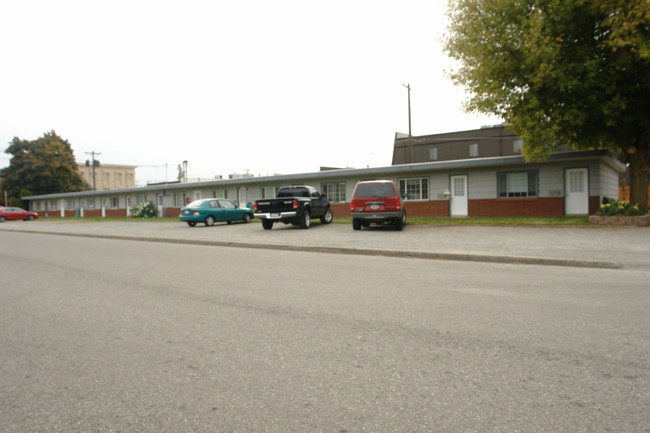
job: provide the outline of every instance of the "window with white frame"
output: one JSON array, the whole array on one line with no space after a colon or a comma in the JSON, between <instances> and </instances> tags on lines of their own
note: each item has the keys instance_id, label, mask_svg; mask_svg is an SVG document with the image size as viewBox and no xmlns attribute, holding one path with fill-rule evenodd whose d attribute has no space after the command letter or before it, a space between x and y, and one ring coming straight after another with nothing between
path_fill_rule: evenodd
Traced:
<instances>
[{"instance_id":1,"label":"window with white frame","mask_svg":"<svg viewBox=\"0 0 650 433\"><path fill-rule=\"evenodd\" d=\"M73 199L67 199L66 202L66 209L75 209L75 200Z\"/></svg>"},{"instance_id":2,"label":"window with white frame","mask_svg":"<svg viewBox=\"0 0 650 433\"><path fill-rule=\"evenodd\" d=\"M427 200L429 196L429 178L409 178L405 179L399 179L399 186L400 194L408 200Z\"/></svg>"},{"instance_id":3,"label":"window with white frame","mask_svg":"<svg viewBox=\"0 0 650 433\"><path fill-rule=\"evenodd\" d=\"M513 152L518 154L522 153L523 149L523 140L519 139L517 139L513 141Z\"/></svg>"},{"instance_id":4,"label":"window with white frame","mask_svg":"<svg viewBox=\"0 0 650 433\"><path fill-rule=\"evenodd\" d=\"M478 143L473 143L469 145L469 156L472 157L478 157L479 155Z\"/></svg>"},{"instance_id":5,"label":"window with white frame","mask_svg":"<svg viewBox=\"0 0 650 433\"><path fill-rule=\"evenodd\" d=\"M429 149L430 159L431 160L438 160L438 147L433 147Z\"/></svg>"},{"instance_id":6,"label":"window with white frame","mask_svg":"<svg viewBox=\"0 0 650 433\"><path fill-rule=\"evenodd\" d=\"M498 173L498 198L511 198L534 197L538 197L538 175L537 171L523 171L519 172L506 172Z\"/></svg>"},{"instance_id":7,"label":"window with white frame","mask_svg":"<svg viewBox=\"0 0 650 433\"><path fill-rule=\"evenodd\" d=\"M119 206L119 201L118 197L111 197L111 208L118 208Z\"/></svg>"},{"instance_id":8,"label":"window with white frame","mask_svg":"<svg viewBox=\"0 0 650 433\"><path fill-rule=\"evenodd\" d=\"M336 182L334 183L323 183L321 189L322 191L330 202L346 202L346 182Z\"/></svg>"},{"instance_id":9,"label":"window with white frame","mask_svg":"<svg viewBox=\"0 0 650 433\"><path fill-rule=\"evenodd\" d=\"M87 198L87 206L85 206L89 209L94 209L95 207L95 198L93 197L89 198Z\"/></svg>"},{"instance_id":10,"label":"window with white frame","mask_svg":"<svg viewBox=\"0 0 650 433\"><path fill-rule=\"evenodd\" d=\"M266 199L275 198L277 193L278 187L272 186L270 187L262 187L262 199Z\"/></svg>"},{"instance_id":11,"label":"window with white frame","mask_svg":"<svg viewBox=\"0 0 650 433\"><path fill-rule=\"evenodd\" d=\"M173 198L173 205L176 207L180 207L184 206L183 195L185 194L181 193L174 193Z\"/></svg>"},{"instance_id":12,"label":"window with white frame","mask_svg":"<svg viewBox=\"0 0 650 433\"><path fill-rule=\"evenodd\" d=\"M50 202L49 209L52 210L57 210L57 201L55 200L51 201Z\"/></svg>"},{"instance_id":13,"label":"window with white frame","mask_svg":"<svg viewBox=\"0 0 650 433\"><path fill-rule=\"evenodd\" d=\"M137 204L142 204L147 202L147 198L146 195L138 195L137 198Z\"/></svg>"}]
</instances>

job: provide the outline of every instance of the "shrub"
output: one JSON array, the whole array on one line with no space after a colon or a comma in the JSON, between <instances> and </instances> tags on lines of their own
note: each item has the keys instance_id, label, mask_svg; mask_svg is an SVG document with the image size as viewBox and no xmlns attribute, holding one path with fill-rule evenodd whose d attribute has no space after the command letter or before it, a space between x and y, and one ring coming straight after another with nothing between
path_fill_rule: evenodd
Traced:
<instances>
[{"instance_id":1,"label":"shrub","mask_svg":"<svg viewBox=\"0 0 650 433\"><path fill-rule=\"evenodd\" d=\"M134 218L153 218L157 216L157 208L153 202L149 202L145 203L141 203L130 209L130 216Z\"/></svg>"},{"instance_id":2,"label":"shrub","mask_svg":"<svg viewBox=\"0 0 650 433\"><path fill-rule=\"evenodd\" d=\"M620 201L612 199L605 198L602 205L601 205L596 214L599 216L640 216L646 214L641 210L640 210L637 204L632 205L627 201Z\"/></svg>"}]
</instances>

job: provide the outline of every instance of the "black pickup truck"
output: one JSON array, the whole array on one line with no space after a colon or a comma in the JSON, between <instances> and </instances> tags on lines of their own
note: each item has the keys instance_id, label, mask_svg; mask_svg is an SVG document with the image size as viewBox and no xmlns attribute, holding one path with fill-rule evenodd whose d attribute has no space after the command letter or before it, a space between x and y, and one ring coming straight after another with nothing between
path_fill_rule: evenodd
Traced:
<instances>
[{"instance_id":1,"label":"black pickup truck","mask_svg":"<svg viewBox=\"0 0 650 433\"><path fill-rule=\"evenodd\" d=\"M275 222L280 222L287 224L299 225L302 229L307 229L310 227L312 218L319 218L323 224L327 224L332 221L333 215L326 197L311 186L287 186L279 189L275 198L258 200L254 202L253 207L255 217L261 219L263 227L267 230L271 229Z\"/></svg>"}]
</instances>

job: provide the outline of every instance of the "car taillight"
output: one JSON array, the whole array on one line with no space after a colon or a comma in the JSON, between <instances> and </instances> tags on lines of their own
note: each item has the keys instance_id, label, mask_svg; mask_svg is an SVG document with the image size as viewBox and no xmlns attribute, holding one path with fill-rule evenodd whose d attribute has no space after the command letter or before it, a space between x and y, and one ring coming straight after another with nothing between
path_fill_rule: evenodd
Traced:
<instances>
[{"instance_id":1,"label":"car taillight","mask_svg":"<svg viewBox=\"0 0 650 433\"><path fill-rule=\"evenodd\" d=\"M292 202L292 206L294 209L298 208L298 202L297 200L293 200Z\"/></svg>"},{"instance_id":2,"label":"car taillight","mask_svg":"<svg viewBox=\"0 0 650 433\"><path fill-rule=\"evenodd\" d=\"M193 215L198 215L201 213L197 210L195 210L194 212L193 210Z\"/></svg>"}]
</instances>

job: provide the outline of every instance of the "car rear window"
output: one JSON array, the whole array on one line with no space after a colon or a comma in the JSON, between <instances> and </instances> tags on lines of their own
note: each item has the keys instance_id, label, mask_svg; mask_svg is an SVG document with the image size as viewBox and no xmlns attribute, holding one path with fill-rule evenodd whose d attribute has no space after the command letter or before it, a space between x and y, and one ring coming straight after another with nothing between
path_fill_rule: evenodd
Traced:
<instances>
[{"instance_id":1,"label":"car rear window","mask_svg":"<svg viewBox=\"0 0 650 433\"><path fill-rule=\"evenodd\" d=\"M196 208L201 206L205 201L206 200L195 200L186 206L186 207L191 208Z\"/></svg>"},{"instance_id":2,"label":"car rear window","mask_svg":"<svg viewBox=\"0 0 650 433\"><path fill-rule=\"evenodd\" d=\"M396 195L395 190L392 184L388 183L368 183L366 184L360 184L358 185L354 194L354 198L378 198L395 197Z\"/></svg>"}]
</instances>

